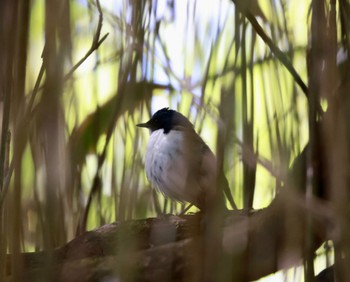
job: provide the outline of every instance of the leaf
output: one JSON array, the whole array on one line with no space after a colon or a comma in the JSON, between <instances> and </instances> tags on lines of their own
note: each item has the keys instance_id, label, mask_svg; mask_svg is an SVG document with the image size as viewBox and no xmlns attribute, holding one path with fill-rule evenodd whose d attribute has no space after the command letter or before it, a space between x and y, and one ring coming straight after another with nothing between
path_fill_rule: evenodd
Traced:
<instances>
[{"instance_id":1,"label":"leaf","mask_svg":"<svg viewBox=\"0 0 350 282\"><path fill-rule=\"evenodd\" d=\"M119 93L115 95L103 105L98 107L93 113L89 114L79 126L72 133L69 142L69 148L70 148L73 160L73 164L81 164L85 161L85 157L89 154L96 153L96 146L99 139L103 134L105 134L110 126L116 123L120 116L127 112L132 112L141 102L149 100L152 96L153 89L167 89L171 90L172 86L158 84L146 81L142 81L140 82L128 82L123 93ZM122 104L118 113L115 113L116 107L116 103L120 101Z\"/></svg>"}]
</instances>

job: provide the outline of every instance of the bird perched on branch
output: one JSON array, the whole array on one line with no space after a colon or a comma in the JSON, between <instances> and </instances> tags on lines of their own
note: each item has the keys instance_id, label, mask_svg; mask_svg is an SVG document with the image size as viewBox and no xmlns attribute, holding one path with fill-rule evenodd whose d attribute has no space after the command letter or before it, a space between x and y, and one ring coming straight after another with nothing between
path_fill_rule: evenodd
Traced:
<instances>
[{"instance_id":1,"label":"bird perched on branch","mask_svg":"<svg viewBox=\"0 0 350 282\"><path fill-rule=\"evenodd\" d=\"M215 200L222 198L222 193L217 193L217 169L216 158L210 149L195 131L191 122L184 116L178 112L167 108L163 108L155 113L148 122L139 124L136 126L150 129L150 138L146 149L145 166L147 176L152 185L166 196L177 201L190 203L202 210L206 210L209 207L215 205ZM230 203L235 207L235 204Z\"/></svg>"}]
</instances>

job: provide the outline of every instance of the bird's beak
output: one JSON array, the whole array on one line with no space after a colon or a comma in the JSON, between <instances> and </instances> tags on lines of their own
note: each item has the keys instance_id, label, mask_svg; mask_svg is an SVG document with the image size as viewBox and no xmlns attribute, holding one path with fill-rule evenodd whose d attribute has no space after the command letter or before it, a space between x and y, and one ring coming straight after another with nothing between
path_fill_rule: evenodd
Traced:
<instances>
[{"instance_id":1,"label":"bird's beak","mask_svg":"<svg viewBox=\"0 0 350 282\"><path fill-rule=\"evenodd\" d=\"M138 127L140 127L149 128L150 126L148 122L144 123L142 123L135 125Z\"/></svg>"}]
</instances>

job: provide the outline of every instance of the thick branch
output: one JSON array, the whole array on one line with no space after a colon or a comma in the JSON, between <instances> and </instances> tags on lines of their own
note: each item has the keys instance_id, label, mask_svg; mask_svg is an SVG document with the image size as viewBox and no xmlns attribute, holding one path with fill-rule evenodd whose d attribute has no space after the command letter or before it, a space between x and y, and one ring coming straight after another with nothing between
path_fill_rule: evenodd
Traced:
<instances>
[{"instance_id":1,"label":"thick branch","mask_svg":"<svg viewBox=\"0 0 350 282\"><path fill-rule=\"evenodd\" d=\"M83 234L53 253L51 257L54 264L52 276L59 277L59 281L91 281L95 279L122 277L121 281L199 281L203 249L202 225L205 220L201 214L180 216L169 216L111 224ZM315 250L326 237L328 215L317 213L319 203L312 207L306 207L301 200L294 196L285 194L278 197L268 208L250 214L240 211L233 211L226 215L223 230L223 251L220 259L229 273L226 281L232 281L233 277L241 281L254 280L277 271L300 263L303 259L305 215L307 211L313 219L312 231L317 239L313 246ZM23 254L24 265L26 277L31 276L35 279L47 261L48 252ZM11 269L9 256L7 269Z\"/></svg>"}]
</instances>

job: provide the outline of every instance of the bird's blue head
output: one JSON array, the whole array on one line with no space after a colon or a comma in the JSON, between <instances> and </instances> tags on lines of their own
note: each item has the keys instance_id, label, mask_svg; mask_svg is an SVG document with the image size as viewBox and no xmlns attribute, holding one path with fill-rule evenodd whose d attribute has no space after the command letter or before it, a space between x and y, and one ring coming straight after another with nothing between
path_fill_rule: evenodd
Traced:
<instances>
[{"instance_id":1,"label":"bird's blue head","mask_svg":"<svg viewBox=\"0 0 350 282\"><path fill-rule=\"evenodd\" d=\"M159 110L153 115L149 121L145 123L137 124L138 127L143 127L147 128L151 130L151 132L155 131L159 129L164 129L164 134L168 133L177 126L182 126L188 128L193 128L193 126L189 120L184 116L178 112L175 111L168 108L164 108L160 110Z\"/></svg>"}]
</instances>

